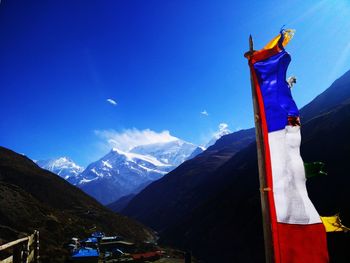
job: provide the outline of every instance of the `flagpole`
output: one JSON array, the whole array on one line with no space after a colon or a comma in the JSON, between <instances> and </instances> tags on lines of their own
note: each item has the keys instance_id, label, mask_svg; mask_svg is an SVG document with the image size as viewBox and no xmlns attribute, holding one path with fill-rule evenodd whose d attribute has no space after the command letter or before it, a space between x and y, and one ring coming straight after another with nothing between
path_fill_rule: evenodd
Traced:
<instances>
[{"instance_id":1,"label":"flagpole","mask_svg":"<svg viewBox=\"0 0 350 263\"><path fill-rule=\"evenodd\" d=\"M258 163L260 190L261 203L263 224L263 230L265 246L265 255L266 263L273 263L274 261L272 239L271 221L270 219L268 197L268 191L266 181L265 157L264 152L263 133L262 133L260 113L258 105L256 91L254 85L253 76L250 70L250 75L252 96L254 113L254 117L256 137ZM246 57L250 55L254 52L253 45L253 39L250 34L249 41L249 51L245 55Z\"/></svg>"}]
</instances>

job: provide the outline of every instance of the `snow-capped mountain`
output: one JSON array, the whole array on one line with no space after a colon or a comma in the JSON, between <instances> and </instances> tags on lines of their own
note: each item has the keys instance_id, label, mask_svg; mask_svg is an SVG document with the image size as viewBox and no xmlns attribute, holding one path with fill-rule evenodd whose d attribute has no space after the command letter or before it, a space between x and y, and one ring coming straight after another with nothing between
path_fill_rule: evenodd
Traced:
<instances>
[{"instance_id":1,"label":"snow-capped mountain","mask_svg":"<svg viewBox=\"0 0 350 263\"><path fill-rule=\"evenodd\" d=\"M52 172L69 181L75 178L85 169L73 162L70 158L66 157L60 157L55 159L43 160L35 161L37 165L44 169L48 170Z\"/></svg>"},{"instance_id":2,"label":"snow-capped mountain","mask_svg":"<svg viewBox=\"0 0 350 263\"><path fill-rule=\"evenodd\" d=\"M196 145L178 139L169 142L144 145L136 147L127 152L115 148L105 156L99 160L89 165L80 175L76 177L75 182L70 181L75 184L84 191L92 196L102 203L107 204L117 200L121 197L132 194L136 194L144 188L150 183L160 178L175 168L183 162L197 149Z\"/></svg>"},{"instance_id":3,"label":"snow-capped mountain","mask_svg":"<svg viewBox=\"0 0 350 263\"><path fill-rule=\"evenodd\" d=\"M77 186L104 204L107 204L118 199L123 196L135 193L137 193L150 183L155 180L159 179L173 168L172 165L161 162L154 157L153 156L121 151L122 150L114 149L99 160L89 165L77 178Z\"/></svg>"},{"instance_id":4,"label":"snow-capped mountain","mask_svg":"<svg viewBox=\"0 0 350 263\"><path fill-rule=\"evenodd\" d=\"M193 157L203 151L200 147L176 138L175 140L162 143L156 143L137 146L127 152L114 148L106 155L97 161L90 164L85 170L70 159L66 157L62 157L55 159L37 161L36 163L41 167L57 174L72 184L75 185L104 204L108 204L124 196L132 194L136 194L152 182L160 178L188 159L190 156Z\"/></svg>"},{"instance_id":5,"label":"snow-capped mountain","mask_svg":"<svg viewBox=\"0 0 350 263\"><path fill-rule=\"evenodd\" d=\"M228 134L233 133L229 130L228 125L229 124L224 123L220 123L218 129L219 130L215 132L212 138L207 144L205 147L205 148L209 148L211 146L215 144L215 142L223 136Z\"/></svg>"}]
</instances>

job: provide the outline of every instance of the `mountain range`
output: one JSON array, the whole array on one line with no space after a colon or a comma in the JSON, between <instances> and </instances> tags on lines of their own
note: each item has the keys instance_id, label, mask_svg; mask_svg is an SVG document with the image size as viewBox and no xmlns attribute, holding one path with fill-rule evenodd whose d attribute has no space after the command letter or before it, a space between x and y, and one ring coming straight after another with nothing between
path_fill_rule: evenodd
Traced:
<instances>
[{"instance_id":1,"label":"mountain range","mask_svg":"<svg viewBox=\"0 0 350 263\"><path fill-rule=\"evenodd\" d=\"M76 178L76 185L84 191L95 198L103 204L108 204L128 195L136 194L149 184L154 181L159 179L172 170L185 160L198 148L196 145L178 139L170 142L144 145L136 147L127 152L122 151L118 149L113 149L106 155L99 160L91 164L80 174Z\"/></svg>"},{"instance_id":2,"label":"mountain range","mask_svg":"<svg viewBox=\"0 0 350 263\"><path fill-rule=\"evenodd\" d=\"M57 174L72 184L80 188L103 204L109 204L123 197L136 194L153 181L159 179L185 161L203 152L204 148L179 139L176 139L169 142L140 145L127 152L114 148L107 154L97 161L90 164L85 170L67 157L62 157L55 159L35 161L39 166ZM219 139L220 135L216 133L214 137ZM221 135L228 130L220 131Z\"/></svg>"},{"instance_id":3,"label":"mountain range","mask_svg":"<svg viewBox=\"0 0 350 263\"><path fill-rule=\"evenodd\" d=\"M131 199L122 212L159 231L162 243L190 250L199 258L206 262L242 262L264 262L264 251L256 150L254 128L237 132L224 136L213 145L193 159L185 162L159 180L155 181ZM350 225L350 213L349 207L350 193L347 189L350 183L350 178L347 174L350 151L350 70L336 81L326 90L301 110L302 130L302 141L301 154L305 162L320 161L325 162L328 172L328 176L311 178L307 182L310 197L321 215L328 216L339 212L345 225ZM350 262L346 248L350 241L350 236L342 233L328 234L329 250L332 262Z\"/></svg>"},{"instance_id":4,"label":"mountain range","mask_svg":"<svg viewBox=\"0 0 350 263\"><path fill-rule=\"evenodd\" d=\"M165 164L153 157L129 152L128 153L115 149L112 150L112 151L98 161L91 164L78 176L79 182L77 186L87 193L95 198L102 203L107 204L118 199L123 196L139 192L141 190L151 182L160 178L173 168L171 165Z\"/></svg>"}]
</instances>

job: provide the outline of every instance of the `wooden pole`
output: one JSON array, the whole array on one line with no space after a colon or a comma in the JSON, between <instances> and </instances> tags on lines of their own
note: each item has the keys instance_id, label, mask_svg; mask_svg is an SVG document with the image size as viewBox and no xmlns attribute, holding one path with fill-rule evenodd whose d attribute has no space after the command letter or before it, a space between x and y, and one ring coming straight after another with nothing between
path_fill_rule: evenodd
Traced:
<instances>
[{"instance_id":1,"label":"wooden pole","mask_svg":"<svg viewBox=\"0 0 350 263\"><path fill-rule=\"evenodd\" d=\"M270 216L269 211L268 194L268 190L266 182L266 173L264 149L263 136L261 125L260 113L257 100L257 96L254 84L253 75L251 70L250 74L252 97L253 103L256 137L257 151L258 163L260 190L261 203L263 224L263 230L265 245L265 255L266 263L274 263L274 257L272 241L272 234ZM253 40L250 34L249 41L249 51L245 55L245 57L248 57L254 53L253 44Z\"/></svg>"},{"instance_id":2,"label":"wooden pole","mask_svg":"<svg viewBox=\"0 0 350 263\"><path fill-rule=\"evenodd\" d=\"M35 230L34 233L34 262L37 263L39 262L39 231Z\"/></svg>"}]
</instances>

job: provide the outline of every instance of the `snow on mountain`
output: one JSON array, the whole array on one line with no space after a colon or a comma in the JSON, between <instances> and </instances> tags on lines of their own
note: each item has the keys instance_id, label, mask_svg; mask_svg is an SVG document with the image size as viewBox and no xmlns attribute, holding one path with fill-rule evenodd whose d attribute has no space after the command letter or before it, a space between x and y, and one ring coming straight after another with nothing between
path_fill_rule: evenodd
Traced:
<instances>
[{"instance_id":1,"label":"snow on mountain","mask_svg":"<svg viewBox=\"0 0 350 263\"><path fill-rule=\"evenodd\" d=\"M179 139L164 143L158 143L138 146L132 149L130 152L145 155L149 155L154 157L162 163L171 165L176 167L182 163L192 154L194 150L196 150L197 146L191 143L189 143Z\"/></svg>"},{"instance_id":2,"label":"snow on mountain","mask_svg":"<svg viewBox=\"0 0 350 263\"><path fill-rule=\"evenodd\" d=\"M213 135L212 139L209 141L205 147L206 148L207 148L215 144L215 142L223 136L228 134L233 133L229 130L228 125L229 124L224 123L220 123L218 129Z\"/></svg>"},{"instance_id":3,"label":"snow on mountain","mask_svg":"<svg viewBox=\"0 0 350 263\"><path fill-rule=\"evenodd\" d=\"M159 179L182 163L197 149L196 145L178 139L170 142L148 144L135 147L128 152L119 150L115 148L105 156L99 160L89 165L76 179L75 184L84 191L92 196L102 203L107 204L112 202L124 196L132 194L136 194L152 182Z\"/></svg>"},{"instance_id":4,"label":"snow on mountain","mask_svg":"<svg viewBox=\"0 0 350 263\"><path fill-rule=\"evenodd\" d=\"M162 177L173 168L173 166L159 161L153 156L121 151L115 148L99 160L89 165L76 179L77 186L95 198L103 204L107 204L118 199L123 196L135 193L137 193L150 183Z\"/></svg>"},{"instance_id":5,"label":"snow on mountain","mask_svg":"<svg viewBox=\"0 0 350 263\"><path fill-rule=\"evenodd\" d=\"M55 159L36 161L39 166L55 173L62 177L72 184L75 185L102 203L107 204L112 202L124 196L138 193L149 184L154 181L159 179L185 161L191 156L197 155L203 150L197 146L174 137L176 139L169 141L137 146L129 151L124 151L114 148L106 155L97 161L90 164L85 170L70 159L66 157L62 157Z\"/></svg>"},{"instance_id":6,"label":"snow on mountain","mask_svg":"<svg viewBox=\"0 0 350 263\"><path fill-rule=\"evenodd\" d=\"M35 161L37 165L44 169L48 170L52 172L69 181L79 175L84 169L84 168L80 166L73 162L70 158L66 157L60 157L55 159L43 160Z\"/></svg>"}]
</instances>

